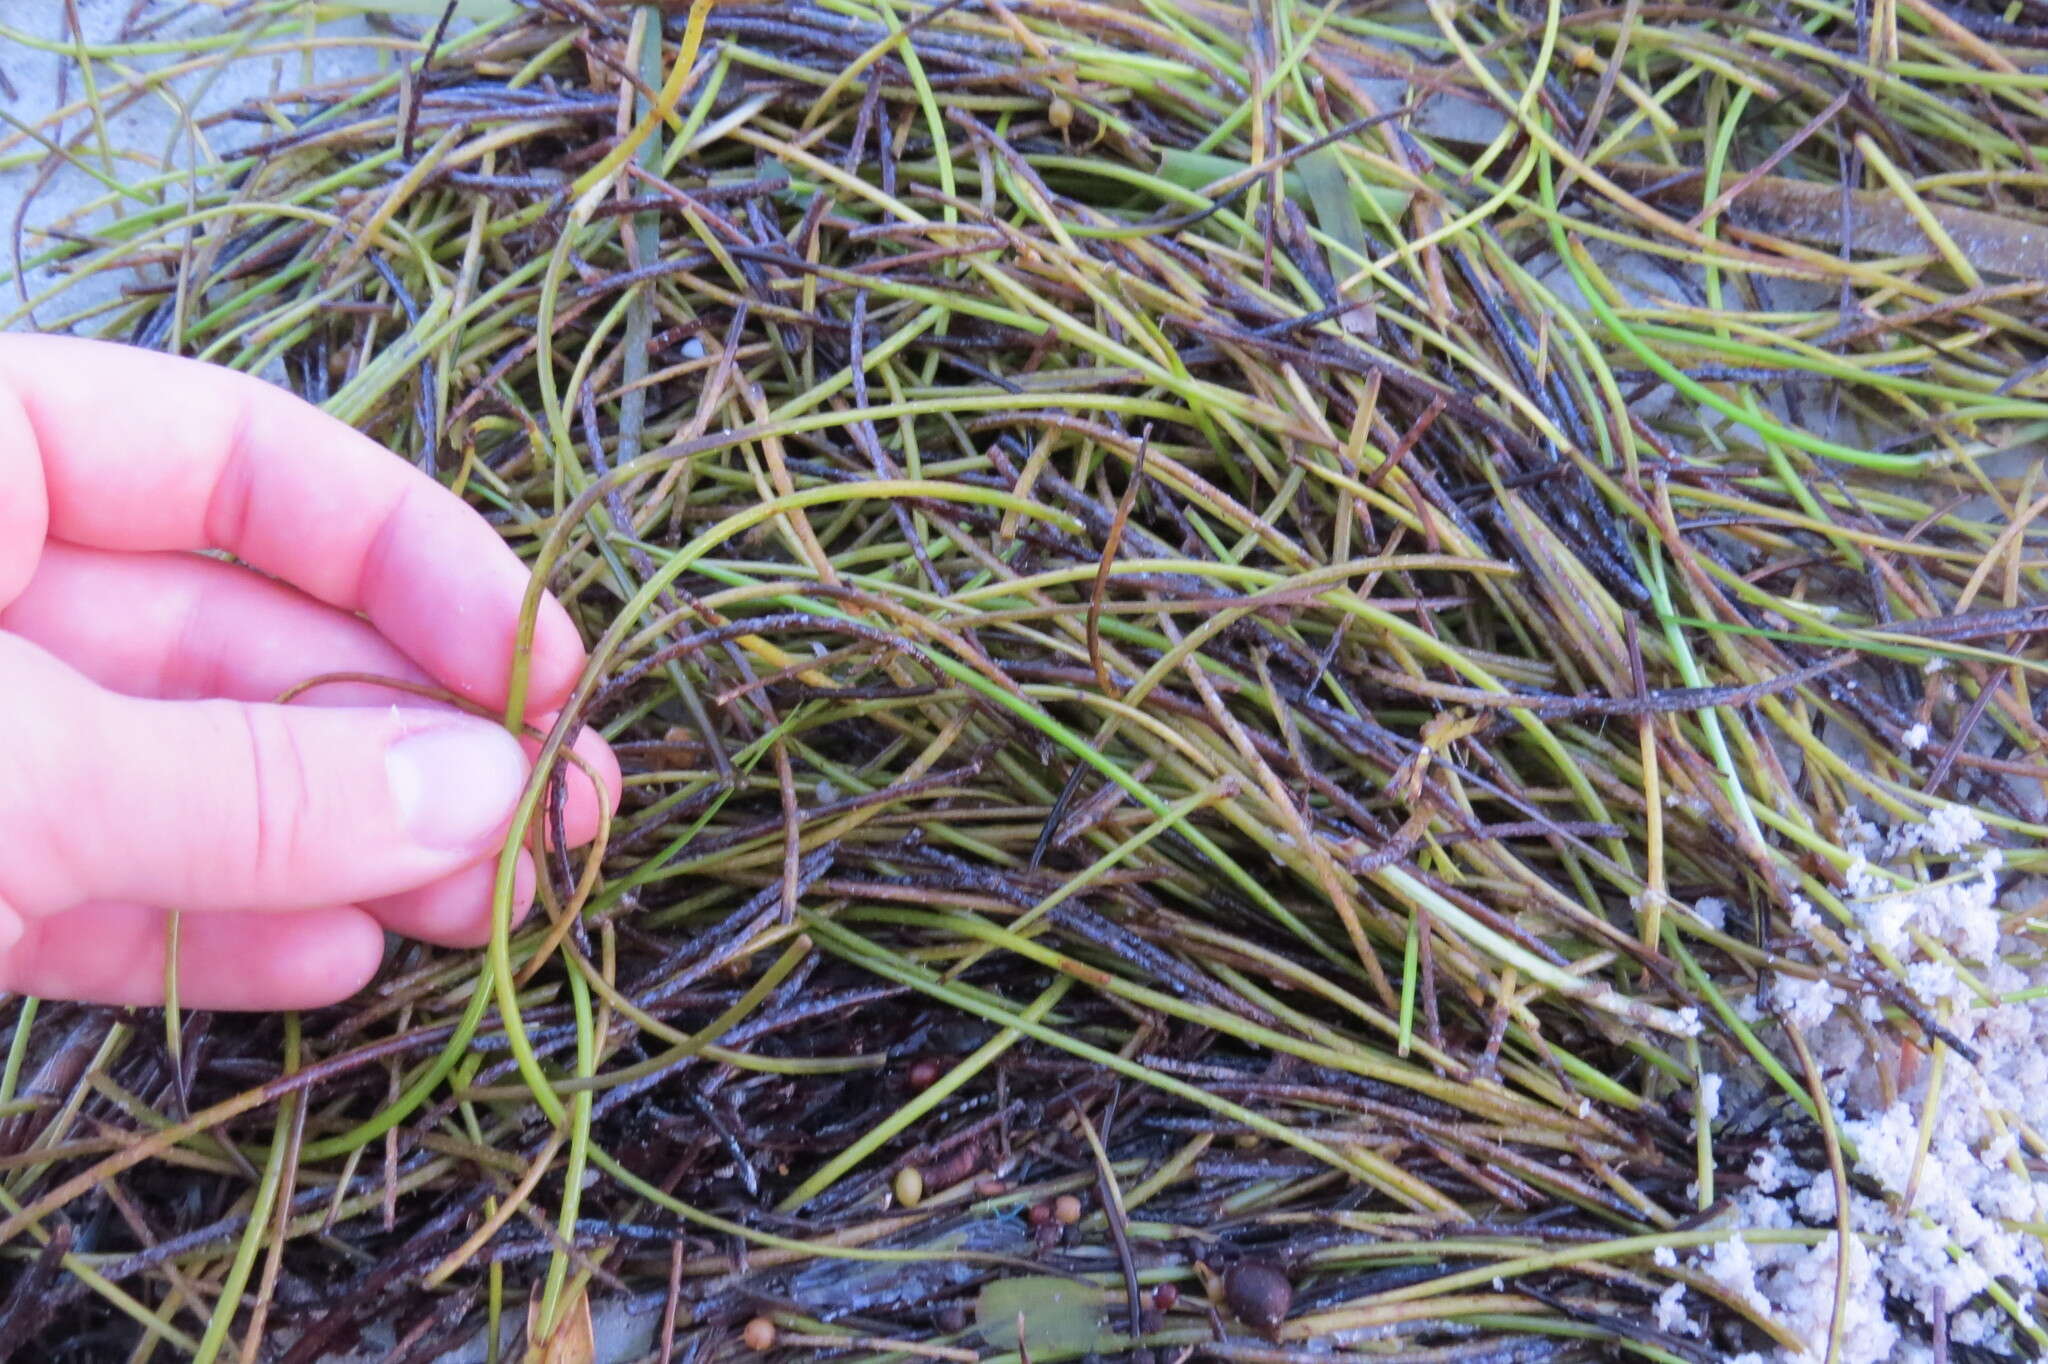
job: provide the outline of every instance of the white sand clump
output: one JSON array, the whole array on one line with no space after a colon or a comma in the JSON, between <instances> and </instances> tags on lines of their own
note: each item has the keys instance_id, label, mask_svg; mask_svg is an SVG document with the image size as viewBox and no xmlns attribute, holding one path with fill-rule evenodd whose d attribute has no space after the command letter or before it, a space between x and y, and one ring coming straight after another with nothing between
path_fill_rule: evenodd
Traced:
<instances>
[{"instance_id":1,"label":"white sand clump","mask_svg":"<svg viewBox=\"0 0 2048 1364\"><path fill-rule=\"evenodd\" d=\"M1984 1295L1995 1281L2026 1293L2048 1279L2048 1250L2025 1226L2048 1221L2048 1179L2031 1173L2024 1159L2048 1154L2021 1144L2020 1132L2048 1132L2048 998L1997 1002L2048 985L2048 966L2015 964L2036 959L2035 945L2002 938L1998 897L2002 855L1984 845L1987 829L1967 808L1944 807L1886 834L1859 820L1837 832L1858 859L1846 875L1849 950L1869 964L1874 947L1900 962L1908 990L1980 1059L1949 1052L1939 1076L1920 1047L1884 1042L1874 1055L1871 1028L1886 1001L1867 989L1856 998L1835 981L1855 979L1814 947L1793 952L1833 978L1773 973L1766 986L1768 1001L1804 1038L1817 1060L1853 1166L1885 1195L1850 1194L1846 1295L1839 1324L1841 1364L1931 1359L1910 1316L1886 1314L1887 1298L1910 1305L1924 1320L1945 1312L1949 1340L2004 1350L2032 1343L2024 1327ZM1723 1218L1730 1236L1686 1258L1693 1268L1803 1342L1803 1347L1737 1357L1753 1364L1818 1364L1826 1357L1844 1248L1837 1228L1837 1190L1831 1171L1808 1166L1773 1131L1747 1164L1745 1187ZM1814 1244L1751 1243L1741 1232L1803 1227L1828 1233ZM1683 1295L1666 1292L1652 1309L1657 1324L1687 1322ZM1802 900L1788 906L1787 919L1811 945L1818 911ZM1875 1031L1880 1039L1915 1033L1907 1023ZM1766 1013L1752 1001L1742 1014L1756 1020Z\"/></svg>"},{"instance_id":2,"label":"white sand clump","mask_svg":"<svg viewBox=\"0 0 2048 1364\"><path fill-rule=\"evenodd\" d=\"M1699 1335L1702 1328L1686 1314L1683 1302L1688 1287L1682 1282L1673 1282L1662 1291L1653 1307L1653 1320L1659 1329L1679 1335Z\"/></svg>"},{"instance_id":3,"label":"white sand clump","mask_svg":"<svg viewBox=\"0 0 2048 1364\"><path fill-rule=\"evenodd\" d=\"M1772 1000L1784 1013L1789 1022L1804 1032L1820 1029L1849 998L1846 992L1825 978L1811 980L1780 973L1774 977Z\"/></svg>"}]
</instances>

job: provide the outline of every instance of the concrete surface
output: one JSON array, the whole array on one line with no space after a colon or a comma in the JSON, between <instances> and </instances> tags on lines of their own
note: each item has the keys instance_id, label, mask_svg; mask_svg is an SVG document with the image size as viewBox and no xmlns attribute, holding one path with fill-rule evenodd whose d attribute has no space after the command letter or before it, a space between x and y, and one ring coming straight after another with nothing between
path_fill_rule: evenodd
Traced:
<instances>
[{"instance_id":1,"label":"concrete surface","mask_svg":"<svg viewBox=\"0 0 2048 1364\"><path fill-rule=\"evenodd\" d=\"M51 247L47 229L91 230L134 206L109 190L106 177L131 186L170 170L217 161L264 134L261 124L243 120L205 121L255 100L322 81L354 77L389 66L390 52L360 43L371 31L362 18L329 25L322 35L342 40L307 63L298 54L245 56L214 72L162 75L179 63L175 55L123 52L87 63L72 51L48 51L22 39L63 47L121 43L126 32L151 43L223 32L230 8L219 0L74 0L80 29L70 28L66 0L0 0L0 34L0 235L0 329L91 329L91 312L118 298L119 278L78 279L37 267L16 278L16 242L26 262ZM95 126L85 99L91 82L107 115L103 132Z\"/></svg>"}]
</instances>

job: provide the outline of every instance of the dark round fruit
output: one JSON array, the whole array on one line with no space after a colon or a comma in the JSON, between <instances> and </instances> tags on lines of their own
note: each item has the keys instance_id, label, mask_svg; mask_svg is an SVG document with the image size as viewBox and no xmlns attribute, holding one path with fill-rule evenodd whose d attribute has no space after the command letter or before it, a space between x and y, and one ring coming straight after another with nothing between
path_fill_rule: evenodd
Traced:
<instances>
[{"instance_id":1,"label":"dark round fruit","mask_svg":"<svg viewBox=\"0 0 2048 1364\"><path fill-rule=\"evenodd\" d=\"M943 1071L938 1061L926 1058L915 1062L909 1067L907 1079L910 1086L913 1090L921 1091L929 1088L941 1078Z\"/></svg>"},{"instance_id":2,"label":"dark round fruit","mask_svg":"<svg viewBox=\"0 0 2048 1364\"><path fill-rule=\"evenodd\" d=\"M1285 1320L1292 1304L1293 1286L1284 1272L1269 1262L1257 1260L1243 1260L1232 1266L1225 1274L1224 1283L1226 1301L1234 1315L1247 1324L1263 1329L1272 1329Z\"/></svg>"},{"instance_id":3,"label":"dark round fruit","mask_svg":"<svg viewBox=\"0 0 2048 1364\"><path fill-rule=\"evenodd\" d=\"M1152 1296L1154 1308L1162 1312L1172 1311L1180 1299L1180 1291L1174 1283L1163 1282L1155 1286Z\"/></svg>"},{"instance_id":4,"label":"dark round fruit","mask_svg":"<svg viewBox=\"0 0 2048 1364\"><path fill-rule=\"evenodd\" d=\"M1034 1227L1044 1226L1051 1221L1054 1215L1052 1205L1048 1202L1040 1202L1032 1205L1029 1209L1027 1215L1029 1223Z\"/></svg>"}]
</instances>

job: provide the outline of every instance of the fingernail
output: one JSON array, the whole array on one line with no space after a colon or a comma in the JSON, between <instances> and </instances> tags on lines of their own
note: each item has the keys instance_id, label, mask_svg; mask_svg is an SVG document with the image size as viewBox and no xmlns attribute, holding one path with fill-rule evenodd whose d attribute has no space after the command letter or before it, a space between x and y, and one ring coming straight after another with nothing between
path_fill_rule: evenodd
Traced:
<instances>
[{"instance_id":1,"label":"fingernail","mask_svg":"<svg viewBox=\"0 0 2048 1364\"><path fill-rule=\"evenodd\" d=\"M418 844L439 850L471 850L499 830L509 817L528 776L524 752L516 740L504 729L478 722L442 726L402 737L387 750L387 772L394 800L405 830Z\"/></svg>"}]
</instances>

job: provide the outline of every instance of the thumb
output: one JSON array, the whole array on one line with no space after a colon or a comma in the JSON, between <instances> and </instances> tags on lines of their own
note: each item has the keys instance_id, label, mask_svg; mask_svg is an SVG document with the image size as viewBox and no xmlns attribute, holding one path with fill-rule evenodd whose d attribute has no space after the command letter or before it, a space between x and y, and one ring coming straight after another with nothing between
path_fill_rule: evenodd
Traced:
<instances>
[{"instance_id":1,"label":"thumb","mask_svg":"<svg viewBox=\"0 0 2048 1364\"><path fill-rule=\"evenodd\" d=\"M127 901L176 910L291 910L348 904L414 889L463 868L501 847L530 767L518 742L501 728L456 712L137 700L106 691L24 641L0 635L0 901L31 917L58 912L87 901Z\"/></svg>"}]
</instances>

